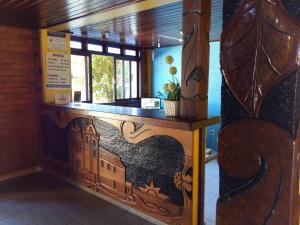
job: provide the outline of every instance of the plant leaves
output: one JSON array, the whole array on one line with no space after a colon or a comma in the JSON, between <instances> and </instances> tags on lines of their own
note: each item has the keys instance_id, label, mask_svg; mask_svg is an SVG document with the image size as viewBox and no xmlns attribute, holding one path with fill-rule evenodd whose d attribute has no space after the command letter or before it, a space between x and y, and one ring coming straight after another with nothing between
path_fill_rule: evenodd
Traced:
<instances>
[{"instance_id":1,"label":"plant leaves","mask_svg":"<svg viewBox=\"0 0 300 225\"><path fill-rule=\"evenodd\" d=\"M252 117L258 117L263 100L273 87L277 85L295 71L296 71L300 64L300 24L293 18L288 13L280 0L245 0L230 23L223 31L221 41L221 62L223 75L229 87L235 96L245 109L249 112Z\"/></svg>"}]
</instances>

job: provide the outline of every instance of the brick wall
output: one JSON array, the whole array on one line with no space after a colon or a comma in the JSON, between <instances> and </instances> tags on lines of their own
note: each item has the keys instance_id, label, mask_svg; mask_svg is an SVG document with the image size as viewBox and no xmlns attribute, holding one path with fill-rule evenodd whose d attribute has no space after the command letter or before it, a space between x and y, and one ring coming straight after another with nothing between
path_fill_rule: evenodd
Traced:
<instances>
[{"instance_id":1,"label":"brick wall","mask_svg":"<svg viewBox=\"0 0 300 225\"><path fill-rule=\"evenodd\" d=\"M4 26L0 26L0 175L33 166L38 164L38 129L37 110L40 99L40 88L39 61L39 48L38 31Z\"/></svg>"}]
</instances>

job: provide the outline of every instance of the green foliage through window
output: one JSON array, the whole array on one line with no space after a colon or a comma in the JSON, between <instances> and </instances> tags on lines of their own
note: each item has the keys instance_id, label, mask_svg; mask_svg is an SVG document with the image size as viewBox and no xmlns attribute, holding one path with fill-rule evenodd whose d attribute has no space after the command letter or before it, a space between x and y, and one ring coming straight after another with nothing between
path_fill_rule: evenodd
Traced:
<instances>
[{"instance_id":1,"label":"green foliage through window","mask_svg":"<svg viewBox=\"0 0 300 225\"><path fill-rule=\"evenodd\" d=\"M110 56L96 55L92 55L92 65L93 83L92 81L93 87L93 102L98 103L105 103L114 102L114 87L113 83L114 77L114 58Z\"/></svg>"}]
</instances>

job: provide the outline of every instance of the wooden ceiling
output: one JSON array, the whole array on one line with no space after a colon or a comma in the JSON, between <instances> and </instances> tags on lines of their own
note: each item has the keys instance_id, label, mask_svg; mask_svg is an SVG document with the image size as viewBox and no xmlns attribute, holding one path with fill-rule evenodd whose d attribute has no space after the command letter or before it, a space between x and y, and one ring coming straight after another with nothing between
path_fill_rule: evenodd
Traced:
<instances>
[{"instance_id":1,"label":"wooden ceiling","mask_svg":"<svg viewBox=\"0 0 300 225\"><path fill-rule=\"evenodd\" d=\"M0 0L0 24L17 26L28 28L50 28L51 30L71 32L74 36L85 37L98 40L150 48L155 47L160 43L161 47L169 46L180 45L179 39L181 38L180 32L182 24L182 0L166 0L162 1L154 0L57 0ZM222 14L223 0L212 0L212 23L210 39L215 40L219 39L222 26ZM109 32L109 39L103 39L102 37L104 32Z\"/></svg>"}]
</instances>

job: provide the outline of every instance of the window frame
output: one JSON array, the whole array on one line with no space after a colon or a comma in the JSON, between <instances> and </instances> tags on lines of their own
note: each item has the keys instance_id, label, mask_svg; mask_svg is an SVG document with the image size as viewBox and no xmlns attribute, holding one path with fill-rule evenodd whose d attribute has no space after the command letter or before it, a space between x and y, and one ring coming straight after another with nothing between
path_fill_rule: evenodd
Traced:
<instances>
[{"instance_id":1,"label":"window frame","mask_svg":"<svg viewBox=\"0 0 300 225\"><path fill-rule=\"evenodd\" d=\"M128 59L124 59L123 57L115 57L114 60L114 71L115 69L114 76L114 87L115 91L114 93L115 97L115 101L120 100L134 100L139 99L139 77L139 64L137 61ZM122 83L123 91L123 98L117 98L117 83L116 63L117 60L121 60L122 62L122 79L123 85ZM136 70L137 76L137 97L133 98L132 95L132 63L133 61L137 63L137 72ZM124 65L124 61L128 61L129 63L129 89L130 97L128 98L125 97L125 78Z\"/></svg>"},{"instance_id":2,"label":"window frame","mask_svg":"<svg viewBox=\"0 0 300 225\"><path fill-rule=\"evenodd\" d=\"M88 57L88 70L88 76L86 76L87 80L86 84L87 98L88 100L83 102L93 103L93 88L92 83L93 85L92 62L92 55L110 56L114 57L114 66L113 64L114 72L114 82L113 80L115 103L119 100L135 100L140 99L139 86L139 81L140 77L139 70L139 66L140 58L139 53L140 49L132 46L115 44L116 43L107 43L96 40L90 39L85 39L77 37L71 37L71 41L82 42L82 49L75 49L71 48L71 55L77 55L84 56ZM117 98L117 91L116 87L117 83L116 76L116 60L122 60L124 65L124 61L129 61L130 83L130 98L125 98L125 95L123 95L123 98ZM132 83L131 62L135 61L137 65L137 72L136 70L137 78L136 76L137 84L137 97L132 99L132 86L131 81ZM88 50L88 44L101 45L103 50L102 52ZM108 52L108 47L120 48L120 54L114 54ZM125 55L125 50L131 50L136 51L136 56ZM122 75L124 78L124 70ZM124 80L123 81L123 88L124 87ZM102 104L100 103L94 103L95 104ZM125 89L123 89L123 94Z\"/></svg>"}]
</instances>

